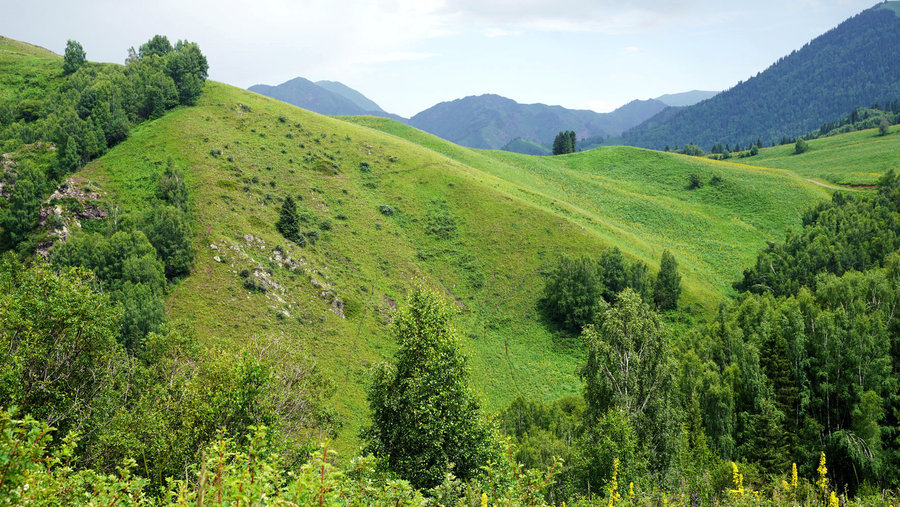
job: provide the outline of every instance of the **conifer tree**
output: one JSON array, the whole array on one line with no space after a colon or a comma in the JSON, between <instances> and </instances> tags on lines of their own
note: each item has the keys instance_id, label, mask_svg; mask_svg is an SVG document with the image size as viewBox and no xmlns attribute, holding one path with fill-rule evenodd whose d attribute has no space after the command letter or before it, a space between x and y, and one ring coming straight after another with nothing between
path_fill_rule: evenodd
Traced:
<instances>
[{"instance_id":1,"label":"conifer tree","mask_svg":"<svg viewBox=\"0 0 900 507\"><path fill-rule=\"evenodd\" d=\"M654 300L657 306L661 310L665 310L676 309L681 291L680 281L681 277L677 270L677 263L673 255L666 249L662 255L660 267L654 288Z\"/></svg>"},{"instance_id":2,"label":"conifer tree","mask_svg":"<svg viewBox=\"0 0 900 507\"><path fill-rule=\"evenodd\" d=\"M299 228L299 223L295 201L291 196L287 196L281 208L280 217L276 225L277 230L287 239L295 242L299 242L301 236Z\"/></svg>"}]
</instances>

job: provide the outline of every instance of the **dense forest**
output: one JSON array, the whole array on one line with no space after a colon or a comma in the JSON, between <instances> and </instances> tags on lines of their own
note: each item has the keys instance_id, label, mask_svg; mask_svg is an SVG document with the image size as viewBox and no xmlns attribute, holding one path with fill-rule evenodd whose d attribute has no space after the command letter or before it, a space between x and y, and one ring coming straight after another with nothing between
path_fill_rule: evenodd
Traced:
<instances>
[{"instance_id":1,"label":"dense forest","mask_svg":"<svg viewBox=\"0 0 900 507\"><path fill-rule=\"evenodd\" d=\"M708 100L687 108L670 108L621 135L625 144L655 149L692 143L707 149L716 144L747 144L759 138L768 145L786 137L793 138L804 134L858 106L891 102L900 95L900 69L894 56L900 46L900 19L890 7L879 5L855 16L778 61L766 70Z\"/></svg>"},{"instance_id":2,"label":"dense forest","mask_svg":"<svg viewBox=\"0 0 900 507\"><path fill-rule=\"evenodd\" d=\"M234 351L205 347L190 322L167 318L165 298L191 277L197 254L198 204L187 181L192 168L169 158L151 182L153 196L141 208L91 209L79 197L93 192L72 173L132 134L132 126L196 104L206 81L207 61L196 44L157 36L129 53L125 66L90 64L79 43L70 40L59 73L5 95L0 108L0 142L14 157L4 165L0 281L0 504L59 504L506 505L783 505L897 505L900 480L900 314L900 176L889 171L872 191L836 194L804 213L800 228L764 249L713 312L682 303L682 264L662 248L658 270L611 247L578 256L548 255L538 273L544 290L531 303L562 346L580 350L582 394L548 401L522 395L494 414L472 387L469 361L457 321L460 304L426 278L396 280L408 289L385 324L395 342L387 360L371 366L366 382L367 423L360 429L358 456L337 455L328 444L343 428L328 399L339 389L301 347L282 334L247 336ZM299 249L315 243L297 196L282 198L277 222L262 224ZM451 236L458 223L444 216L429 222L429 235ZM574 132L560 132L560 146L574 152ZM400 210L384 203L380 215L401 215ZM367 161L354 170L371 175Z\"/></svg>"}]
</instances>

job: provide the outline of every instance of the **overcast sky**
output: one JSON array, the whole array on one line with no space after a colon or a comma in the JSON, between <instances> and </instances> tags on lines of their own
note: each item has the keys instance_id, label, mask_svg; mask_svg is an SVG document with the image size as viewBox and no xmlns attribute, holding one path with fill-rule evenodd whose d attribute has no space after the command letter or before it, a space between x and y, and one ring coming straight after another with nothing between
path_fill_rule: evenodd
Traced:
<instances>
[{"instance_id":1,"label":"overcast sky","mask_svg":"<svg viewBox=\"0 0 900 507\"><path fill-rule=\"evenodd\" d=\"M496 93L523 103L539 102L606 112L630 101L695 89L722 90L746 79L847 18L877 3L873 0L766 0L735 2L719 0L564 0L400 0L377 2L354 0L255 0L251 2L188 0L161 0L142 2L126 0L1 0L0 34L62 53L68 38L81 41L91 61L124 62L128 46L136 47L156 33L197 42L210 61L210 78L245 88L256 83L277 84L297 76L340 81L368 96L387 111L408 117L439 102L475 94Z\"/></svg>"}]
</instances>

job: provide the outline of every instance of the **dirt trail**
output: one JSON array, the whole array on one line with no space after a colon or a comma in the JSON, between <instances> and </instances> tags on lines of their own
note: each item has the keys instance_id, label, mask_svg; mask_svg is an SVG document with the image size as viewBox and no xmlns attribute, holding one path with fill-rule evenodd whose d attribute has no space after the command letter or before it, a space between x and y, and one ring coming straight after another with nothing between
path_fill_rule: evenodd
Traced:
<instances>
[{"instance_id":1,"label":"dirt trail","mask_svg":"<svg viewBox=\"0 0 900 507\"><path fill-rule=\"evenodd\" d=\"M858 189L850 187L844 187L836 186L824 183L820 181L808 178L806 180L811 183L827 188L835 190L858 191Z\"/></svg>"}]
</instances>

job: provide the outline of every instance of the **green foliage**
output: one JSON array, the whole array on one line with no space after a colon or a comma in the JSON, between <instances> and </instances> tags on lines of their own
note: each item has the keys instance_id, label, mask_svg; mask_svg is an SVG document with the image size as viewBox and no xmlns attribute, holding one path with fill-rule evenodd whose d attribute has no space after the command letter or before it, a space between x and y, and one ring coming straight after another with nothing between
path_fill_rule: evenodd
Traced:
<instances>
[{"instance_id":1,"label":"green foliage","mask_svg":"<svg viewBox=\"0 0 900 507\"><path fill-rule=\"evenodd\" d=\"M660 270L654 283L653 298L655 305L661 310L673 310L677 308L679 298L681 294L681 276L678 272L678 268L677 263L673 255L666 249L661 256Z\"/></svg>"},{"instance_id":2,"label":"green foliage","mask_svg":"<svg viewBox=\"0 0 900 507\"><path fill-rule=\"evenodd\" d=\"M175 167L173 160L168 158L166 169L159 181L156 196L160 200L183 211L188 211L189 192L185 180L184 172L180 169Z\"/></svg>"},{"instance_id":3,"label":"green foliage","mask_svg":"<svg viewBox=\"0 0 900 507\"><path fill-rule=\"evenodd\" d=\"M572 153L576 152L576 135L574 131L559 132L553 141L552 152L553 155L558 155Z\"/></svg>"},{"instance_id":4,"label":"green foliage","mask_svg":"<svg viewBox=\"0 0 900 507\"><path fill-rule=\"evenodd\" d=\"M64 54L63 72L66 74L72 74L86 64L86 54L82 46L79 42L70 39L67 42Z\"/></svg>"},{"instance_id":5,"label":"green foliage","mask_svg":"<svg viewBox=\"0 0 900 507\"><path fill-rule=\"evenodd\" d=\"M299 225L299 221L295 201L291 196L287 196L282 204L276 228L285 238L291 241L298 242L301 236Z\"/></svg>"},{"instance_id":6,"label":"green foliage","mask_svg":"<svg viewBox=\"0 0 900 507\"><path fill-rule=\"evenodd\" d=\"M120 312L108 302L110 297L92 292L90 275L83 270L68 270L57 274L45 266L25 268L8 254L0 264L0 387L0 406L17 406L42 421L52 424L64 432L100 426L108 415L109 403L117 397L113 387L124 357L116 341Z\"/></svg>"},{"instance_id":7,"label":"green foliage","mask_svg":"<svg viewBox=\"0 0 900 507\"><path fill-rule=\"evenodd\" d=\"M482 468L500 456L495 430L484 418L477 399L468 386L469 376L466 360L459 350L460 338L451 323L452 311L440 295L416 281L409 295L409 304L399 311L394 320L394 331L400 346L393 363L383 364L375 369L372 384L367 396L372 412L372 423L363 433L367 450L384 459L389 469L416 487L431 488L441 483L448 471L463 480L472 480L483 472Z\"/></svg>"},{"instance_id":8,"label":"green foliage","mask_svg":"<svg viewBox=\"0 0 900 507\"><path fill-rule=\"evenodd\" d=\"M688 181L688 186L687 188L691 190L696 189L702 188L703 184L702 178L699 174L695 173L690 173Z\"/></svg>"},{"instance_id":9,"label":"green foliage","mask_svg":"<svg viewBox=\"0 0 900 507\"><path fill-rule=\"evenodd\" d=\"M162 35L155 35L148 41L140 46L138 56L141 58L152 56L164 57L173 50L173 48L167 37Z\"/></svg>"},{"instance_id":10,"label":"green foliage","mask_svg":"<svg viewBox=\"0 0 900 507\"><path fill-rule=\"evenodd\" d=\"M2 215L2 242L9 248L14 248L27 238L37 221L42 199L47 185L43 172L29 164L21 164L5 210Z\"/></svg>"},{"instance_id":11,"label":"green foliage","mask_svg":"<svg viewBox=\"0 0 900 507\"><path fill-rule=\"evenodd\" d=\"M188 275L193 264L196 249L193 243L193 234L190 216L184 211L174 206L168 205L160 205L155 208L147 222L145 227L147 238L157 251L164 264L166 277L171 280Z\"/></svg>"},{"instance_id":12,"label":"green foliage","mask_svg":"<svg viewBox=\"0 0 900 507\"><path fill-rule=\"evenodd\" d=\"M879 134L882 136L886 136L889 132L890 122L884 117L882 117L879 123Z\"/></svg>"},{"instance_id":13,"label":"green foliage","mask_svg":"<svg viewBox=\"0 0 900 507\"><path fill-rule=\"evenodd\" d=\"M572 333L580 332L581 328L592 321L602 301L604 287L600 279L596 262L588 257L573 258L564 255L545 277L545 287L539 304L546 317L562 328Z\"/></svg>"},{"instance_id":14,"label":"green foliage","mask_svg":"<svg viewBox=\"0 0 900 507\"><path fill-rule=\"evenodd\" d=\"M755 265L745 270L742 279L733 285L738 291L771 292L776 295L796 294L800 286L815 287L817 273L826 272L840 275L849 270L862 271L883 265L887 256L900 247L900 177L890 172L882 178L874 195L859 196L836 193L830 203L823 203L808 211L803 218L803 228L797 232L789 231L784 244L772 243L758 255Z\"/></svg>"},{"instance_id":15,"label":"green foliage","mask_svg":"<svg viewBox=\"0 0 900 507\"><path fill-rule=\"evenodd\" d=\"M794 146L794 150L795 154L802 154L808 151L809 147L808 142L802 138L798 138Z\"/></svg>"},{"instance_id":16,"label":"green foliage","mask_svg":"<svg viewBox=\"0 0 900 507\"><path fill-rule=\"evenodd\" d=\"M861 12L774 63L760 74L693 106L667 110L642 125L622 134L625 144L661 150L665 144L683 144L694 142L704 147L722 142L735 143L761 137L769 142L785 137L791 138L808 132L858 106L895 101L900 95L900 69L892 63L893 56L900 44L900 17L888 9L872 9Z\"/></svg>"},{"instance_id":17,"label":"green foliage","mask_svg":"<svg viewBox=\"0 0 900 507\"><path fill-rule=\"evenodd\" d=\"M655 312L631 289L624 289L613 306L605 306L598 315L597 324L587 326L582 335L587 351L587 361L580 374L585 383L584 397L587 404L586 421L589 426L596 425L612 411L627 418L639 438L653 453L650 464L658 470L664 469L671 458L675 432L671 409L673 402L671 386L674 366L671 362L671 349L668 330L663 326Z\"/></svg>"}]
</instances>

